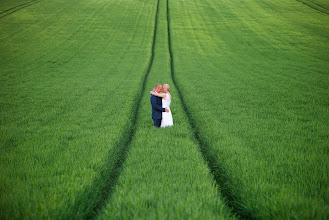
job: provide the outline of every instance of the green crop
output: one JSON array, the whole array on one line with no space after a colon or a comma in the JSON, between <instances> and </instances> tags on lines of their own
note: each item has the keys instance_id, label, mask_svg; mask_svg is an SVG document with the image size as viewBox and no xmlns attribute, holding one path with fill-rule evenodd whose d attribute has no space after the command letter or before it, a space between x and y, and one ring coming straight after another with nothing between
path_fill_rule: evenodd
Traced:
<instances>
[{"instance_id":1,"label":"green crop","mask_svg":"<svg viewBox=\"0 0 329 220\"><path fill-rule=\"evenodd\" d=\"M111 172L115 173L118 162L131 135L135 109L138 101L134 99L141 91L140 85L144 79L149 59L154 24L148 20L154 17L153 2L133 2L126 4L122 1L76 0L78 1L42 1L0 18L1 94L0 103L1 109L0 214L0 218L14 219L29 218L37 219L50 217L56 219L88 216L99 205L111 179Z\"/></svg>"},{"instance_id":2,"label":"green crop","mask_svg":"<svg viewBox=\"0 0 329 220\"><path fill-rule=\"evenodd\" d=\"M261 219L327 219L329 214L329 150L329 77L329 4L324 0L70 0L1 0L0 6L0 219L232 219L236 218ZM168 83L171 87L174 127L155 129L151 117L150 91L158 83Z\"/></svg>"},{"instance_id":3,"label":"green crop","mask_svg":"<svg viewBox=\"0 0 329 220\"><path fill-rule=\"evenodd\" d=\"M146 90L143 95L136 133L131 143L129 153L123 167L116 187L113 191L105 208L101 211L98 219L219 219L227 219L231 216L229 209L225 207L219 191L195 140L175 87L172 81L167 27L167 2L159 0L159 4L154 46L154 59L147 79ZM156 83L168 83L171 87L172 103L171 107L174 120L174 127L155 129L151 117L150 92L154 87Z\"/></svg>"},{"instance_id":4,"label":"green crop","mask_svg":"<svg viewBox=\"0 0 329 220\"><path fill-rule=\"evenodd\" d=\"M250 218L283 218L324 219L328 217L328 182L329 159L328 155L329 107L328 71L329 67L328 57L329 53L329 16L296 1L209 1L170 1L171 32L175 74L174 78L181 93L197 138L200 142L204 153L228 203L239 216Z\"/></svg>"}]
</instances>

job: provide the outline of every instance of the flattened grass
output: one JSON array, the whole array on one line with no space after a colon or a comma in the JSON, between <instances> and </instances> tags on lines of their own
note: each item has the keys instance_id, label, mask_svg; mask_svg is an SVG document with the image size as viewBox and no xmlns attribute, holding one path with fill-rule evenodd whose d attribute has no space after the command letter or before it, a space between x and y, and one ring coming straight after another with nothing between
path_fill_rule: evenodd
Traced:
<instances>
[{"instance_id":1,"label":"flattened grass","mask_svg":"<svg viewBox=\"0 0 329 220\"><path fill-rule=\"evenodd\" d=\"M328 106L329 85L328 74L329 16L295 1L183 1L170 1L171 30L176 80L198 131L198 135L207 149L208 159L217 158L212 167L218 179L224 195L237 214L243 217L260 218L312 218L325 219L329 216L328 167L329 163L328 150L329 125Z\"/></svg>"}]
</instances>

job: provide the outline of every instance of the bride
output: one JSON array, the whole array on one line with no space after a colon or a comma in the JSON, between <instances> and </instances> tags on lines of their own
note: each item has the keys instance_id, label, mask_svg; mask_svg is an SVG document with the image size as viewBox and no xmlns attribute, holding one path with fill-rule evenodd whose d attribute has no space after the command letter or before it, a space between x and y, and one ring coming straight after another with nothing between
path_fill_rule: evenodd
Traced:
<instances>
[{"instance_id":1,"label":"bride","mask_svg":"<svg viewBox=\"0 0 329 220\"><path fill-rule=\"evenodd\" d=\"M168 84L164 84L163 87L163 93L159 93L152 91L151 90L151 94L158 97L162 97L162 107L164 108L168 108L169 110L169 112L162 112L162 117L161 124L160 128L161 127L173 126L173 121L172 114L170 110L171 98L171 96L169 92L170 87Z\"/></svg>"}]
</instances>

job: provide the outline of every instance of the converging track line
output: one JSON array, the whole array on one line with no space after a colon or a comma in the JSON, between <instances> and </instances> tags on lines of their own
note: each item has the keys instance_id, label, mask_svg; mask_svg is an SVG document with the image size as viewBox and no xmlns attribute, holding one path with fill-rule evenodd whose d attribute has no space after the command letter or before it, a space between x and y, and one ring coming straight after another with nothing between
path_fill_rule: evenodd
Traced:
<instances>
[{"instance_id":1,"label":"converging track line","mask_svg":"<svg viewBox=\"0 0 329 220\"><path fill-rule=\"evenodd\" d=\"M211 153L210 148L200 135L199 129L185 101L180 87L175 77L175 73L173 56L170 29L170 19L169 0L167 0L167 15L168 41L168 45L170 64L170 68L172 80L177 90L180 101L181 99L183 109L187 116L189 122L192 129L192 132L200 149L201 153L209 168L214 177L214 179L217 184L222 196L223 196L226 201L232 212L236 217L241 218L247 218L247 219L251 218L250 216L240 215L244 212L238 211L244 209L236 202L240 200L234 196L231 192L230 188L227 186L229 182L225 174L224 170L218 162L218 161L214 154Z\"/></svg>"},{"instance_id":2,"label":"converging track line","mask_svg":"<svg viewBox=\"0 0 329 220\"><path fill-rule=\"evenodd\" d=\"M136 126L140 109L140 107L148 76L152 68L154 58L154 54L158 19L159 4L159 0L158 0L156 8L155 19L151 51L151 55L149 61L144 77L142 79L142 85L140 89L137 93L135 100L132 106L132 109L136 109L130 118L128 123L126 125L124 131L118 140L115 144L113 150L109 151L108 158L103 169L93 183L91 187L87 189L77 198L76 207L83 205L85 210L91 210L83 216L79 216L85 219L95 219L101 209L106 203L105 203L110 197L120 175L122 166L125 162L127 153L128 153L132 140L136 132ZM95 189L95 188L99 190L101 195L92 205L85 200L89 198L89 195L94 194L93 190L88 189ZM105 185L100 184L100 182L105 182ZM111 167L112 169L107 168Z\"/></svg>"}]
</instances>

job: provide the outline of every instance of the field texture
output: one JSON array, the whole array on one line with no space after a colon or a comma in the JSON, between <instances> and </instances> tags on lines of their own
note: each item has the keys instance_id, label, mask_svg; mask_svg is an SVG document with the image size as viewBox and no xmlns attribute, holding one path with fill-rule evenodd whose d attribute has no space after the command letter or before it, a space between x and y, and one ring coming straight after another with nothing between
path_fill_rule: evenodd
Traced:
<instances>
[{"instance_id":1,"label":"field texture","mask_svg":"<svg viewBox=\"0 0 329 220\"><path fill-rule=\"evenodd\" d=\"M183 97L197 137L201 143L205 154L228 202L238 215L246 217L265 218L328 218L329 160L328 154L329 96L328 60L329 54L329 16L297 1L222 1L208 0L206 1L170 1L170 8L172 44L174 58L174 77Z\"/></svg>"},{"instance_id":2,"label":"field texture","mask_svg":"<svg viewBox=\"0 0 329 220\"><path fill-rule=\"evenodd\" d=\"M0 219L233 219L237 218L264 219L327 219L329 214L329 3L325 0L117 0L1 0L0 5L0 188ZM174 127L155 130L151 117L150 92L157 83L170 83Z\"/></svg>"},{"instance_id":3,"label":"field texture","mask_svg":"<svg viewBox=\"0 0 329 220\"><path fill-rule=\"evenodd\" d=\"M167 2L159 0L156 33L154 45L154 59L147 80L146 87L141 104L140 114L138 118L136 133L134 137L117 185L105 208L101 212L98 219L129 219L133 218L142 219L208 219L229 218L231 215L220 198L220 193L210 172L194 139L188 120L177 95L173 99L172 106L175 126L171 128L165 128L161 130L152 127L152 120L150 116L150 93L156 82L167 83L171 85L171 94L178 94L171 79L171 72L170 57L168 45L167 18Z\"/></svg>"},{"instance_id":4,"label":"field texture","mask_svg":"<svg viewBox=\"0 0 329 220\"><path fill-rule=\"evenodd\" d=\"M96 207L111 179L111 175L124 148L130 137L138 101L137 96L140 92L150 58L152 44L155 9L155 2L132 1L128 4L124 1L92 1L88 0L70 1L42 1L3 17L0 21L1 57L1 119L0 209L1 216L7 218L38 218L42 217L63 218L70 218L75 215L84 216Z\"/></svg>"}]
</instances>

